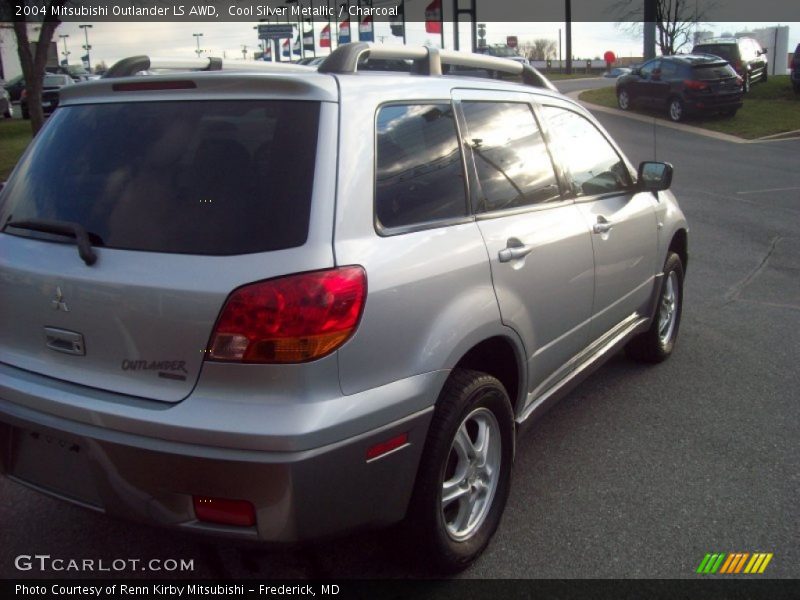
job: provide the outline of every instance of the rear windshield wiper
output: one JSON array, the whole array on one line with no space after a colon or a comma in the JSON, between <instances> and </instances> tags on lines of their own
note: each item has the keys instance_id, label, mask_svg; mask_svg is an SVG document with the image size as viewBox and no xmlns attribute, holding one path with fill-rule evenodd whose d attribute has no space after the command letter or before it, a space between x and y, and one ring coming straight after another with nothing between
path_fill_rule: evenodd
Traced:
<instances>
[{"instance_id":1,"label":"rear windshield wiper","mask_svg":"<svg viewBox=\"0 0 800 600\"><path fill-rule=\"evenodd\" d=\"M88 233L83 226L77 223L64 221L36 220L9 221L4 225L3 230L10 227L67 236L75 239L78 247L79 255L86 265L91 266L96 262L97 256L93 249L90 237L93 237L102 244L102 240L95 234Z\"/></svg>"}]
</instances>

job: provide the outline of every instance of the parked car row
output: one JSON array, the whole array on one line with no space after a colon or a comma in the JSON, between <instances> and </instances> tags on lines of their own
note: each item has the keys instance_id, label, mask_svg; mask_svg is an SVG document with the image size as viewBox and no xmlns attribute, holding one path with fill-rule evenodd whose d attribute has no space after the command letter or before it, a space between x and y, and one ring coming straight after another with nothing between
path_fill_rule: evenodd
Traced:
<instances>
[{"instance_id":1,"label":"parked car row","mask_svg":"<svg viewBox=\"0 0 800 600\"><path fill-rule=\"evenodd\" d=\"M62 88L77 84L69 75L57 74L48 74L44 76L41 101L43 111L45 115L51 114L59 104L60 92ZM23 119L30 119L30 110L28 100L27 90L23 90L20 101L20 108Z\"/></svg>"}]
</instances>

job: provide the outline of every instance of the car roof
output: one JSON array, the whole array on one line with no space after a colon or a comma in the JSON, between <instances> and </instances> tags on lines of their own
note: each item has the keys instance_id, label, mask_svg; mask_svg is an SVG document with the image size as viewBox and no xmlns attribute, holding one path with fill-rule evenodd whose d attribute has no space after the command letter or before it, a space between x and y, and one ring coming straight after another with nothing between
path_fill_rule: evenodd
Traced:
<instances>
[{"instance_id":1,"label":"car roof","mask_svg":"<svg viewBox=\"0 0 800 600\"><path fill-rule=\"evenodd\" d=\"M728 63L722 58L711 54L693 53L694 54L677 55L661 56L662 60L668 60L692 66L702 66L708 64L717 64Z\"/></svg>"}]
</instances>

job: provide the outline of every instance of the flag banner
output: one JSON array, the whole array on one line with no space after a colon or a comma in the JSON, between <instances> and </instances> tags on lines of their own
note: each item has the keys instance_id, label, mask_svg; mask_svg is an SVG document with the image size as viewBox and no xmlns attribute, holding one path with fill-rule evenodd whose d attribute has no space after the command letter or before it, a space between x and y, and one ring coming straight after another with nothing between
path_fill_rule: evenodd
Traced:
<instances>
[{"instance_id":1,"label":"flag banner","mask_svg":"<svg viewBox=\"0 0 800 600\"><path fill-rule=\"evenodd\" d=\"M319 45L324 48L331 48L331 36L330 25L326 25L321 31Z\"/></svg>"},{"instance_id":2,"label":"flag banner","mask_svg":"<svg viewBox=\"0 0 800 600\"><path fill-rule=\"evenodd\" d=\"M396 15L389 17L389 21L392 35L398 37L404 37L404 1L401 1L397 7L398 11Z\"/></svg>"},{"instance_id":3,"label":"flag banner","mask_svg":"<svg viewBox=\"0 0 800 600\"><path fill-rule=\"evenodd\" d=\"M290 41L287 39L283 42L282 47L282 56L286 57L290 57Z\"/></svg>"},{"instance_id":4,"label":"flag banner","mask_svg":"<svg viewBox=\"0 0 800 600\"><path fill-rule=\"evenodd\" d=\"M338 44L343 44L351 42L350 28L350 24L349 20L340 22L339 27Z\"/></svg>"},{"instance_id":5,"label":"flag banner","mask_svg":"<svg viewBox=\"0 0 800 600\"><path fill-rule=\"evenodd\" d=\"M442 25L441 21L442 15L441 0L434 0L426 7L425 14L425 28L427 33L436 33L440 34L442 31Z\"/></svg>"},{"instance_id":6,"label":"flag banner","mask_svg":"<svg viewBox=\"0 0 800 600\"><path fill-rule=\"evenodd\" d=\"M87 54L82 56L81 55L81 60L84 66L84 67L88 68L89 66L89 55Z\"/></svg>"},{"instance_id":7,"label":"flag banner","mask_svg":"<svg viewBox=\"0 0 800 600\"><path fill-rule=\"evenodd\" d=\"M299 35L293 46L293 53L296 55L301 55L301 44L300 37Z\"/></svg>"},{"instance_id":8,"label":"flag banner","mask_svg":"<svg viewBox=\"0 0 800 600\"><path fill-rule=\"evenodd\" d=\"M312 48L314 44L314 38L313 29L308 29L303 32L303 44L307 50Z\"/></svg>"},{"instance_id":9,"label":"flag banner","mask_svg":"<svg viewBox=\"0 0 800 600\"><path fill-rule=\"evenodd\" d=\"M359 37L360 41L367 41L371 42L374 41L374 37L373 20L372 16L366 16L363 21L360 22L359 27Z\"/></svg>"}]
</instances>

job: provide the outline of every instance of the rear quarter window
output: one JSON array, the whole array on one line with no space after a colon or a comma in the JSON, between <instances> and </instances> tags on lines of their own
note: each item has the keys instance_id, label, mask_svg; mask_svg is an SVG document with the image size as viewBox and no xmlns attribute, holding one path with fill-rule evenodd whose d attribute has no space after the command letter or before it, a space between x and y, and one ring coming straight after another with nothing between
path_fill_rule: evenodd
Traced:
<instances>
[{"instance_id":1,"label":"rear quarter window","mask_svg":"<svg viewBox=\"0 0 800 600\"><path fill-rule=\"evenodd\" d=\"M385 105L379 109L376 120L376 161L375 206L377 221L382 228L412 227L462 217L467 214L465 182L463 164L452 106L448 103Z\"/></svg>"}]
</instances>

